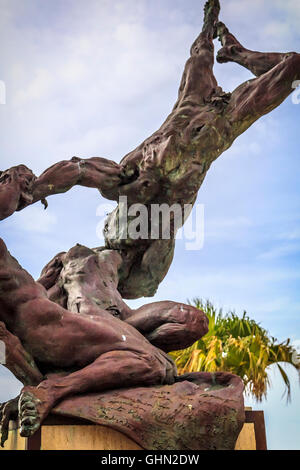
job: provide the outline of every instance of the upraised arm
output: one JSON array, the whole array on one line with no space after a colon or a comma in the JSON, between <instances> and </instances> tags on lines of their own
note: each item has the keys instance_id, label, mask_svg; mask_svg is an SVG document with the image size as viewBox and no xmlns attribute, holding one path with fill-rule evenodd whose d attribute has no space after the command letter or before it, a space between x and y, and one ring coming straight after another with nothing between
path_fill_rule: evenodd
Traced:
<instances>
[{"instance_id":1,"label":"upraised arm","mask_svg":"<svg viewBox=\"0 0 300 470\"><path fill-rule=\"evenodd\" d=\"M42 173L40 177L36 177L31 170L24 165L17 166L0 173L0 220L7 218L15 212L20 210L40 200L47 207L46 197L52 195L66 192L76 185L97 188L106 199L117 200L119 192L119 187L123 178L122 167L118 164L112 161L102 158L95 157L87 159L81 159L74 156L72 159L56 163Z\"/></svg>"},{"instance_id":2,"label":"upraised arm","mask_svg":"<svg viewBox=\"0 0 300 470\"><path fill-rule=\"evenodd\" d=\"M33 184L33 202L43 199L51 195L66 192L74 186L79 185L98 189L105 198L109 199L117 199L118 195L118 187L121 183L122 173L120 165L112 161L103 158L95 157L87 159L81 159L77 157L73 157L70 161L63 161L55 164L45 171Z\"/></svg>"}]
</instances>

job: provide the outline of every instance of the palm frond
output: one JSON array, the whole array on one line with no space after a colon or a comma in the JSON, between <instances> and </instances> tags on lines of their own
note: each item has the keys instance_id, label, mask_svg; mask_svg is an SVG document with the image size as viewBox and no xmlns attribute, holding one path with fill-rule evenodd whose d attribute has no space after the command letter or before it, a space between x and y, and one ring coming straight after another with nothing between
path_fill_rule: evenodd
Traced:
<instances>
[{"instance_id":1,"label":"palm frond","mask_svg":"<svg viewBox=\"0 0 300 470\"><path fill-rule=\"evenodd\" d=\"M246 311L240 318L233 310L223 314L222 309L216 309L209 300L204 301L195 297L190 303L205 312L209 321L209 330L207 334L187 349L170 353L174 360L180 373L204 371L208 372L227 371L240 376L244 382L246 394L254 396L257 401L261 401L266 396L271 384L268 372L268 366L276 364L285 386L285 394L289 402L291 398L291 391L290 380L280 363L289 363L298 370L300 384L300 366L293 363L293 354L295 350L291 345L289 339L279 344L259 323L249 317Z\"/></svg>"}]
</instances>

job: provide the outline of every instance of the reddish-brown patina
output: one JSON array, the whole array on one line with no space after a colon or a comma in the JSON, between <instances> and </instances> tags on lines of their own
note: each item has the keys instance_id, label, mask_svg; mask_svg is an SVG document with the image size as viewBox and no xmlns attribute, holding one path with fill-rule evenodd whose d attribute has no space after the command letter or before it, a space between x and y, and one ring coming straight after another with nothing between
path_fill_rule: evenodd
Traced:
<instances>
[{"instance_id":1,"label":"reddish-brown patina","mask_svg":"<svg viewBox=\"0 0 300 470\"><path fill-rule=\"evenodd\" d=\"M4 242L0 240L0 338L7 346L7 366L25 385L19 400L13 400L1 407L2 423L2 443L6 437L9 417L15 416L18 403L22 435L32 435L50 411L84 417L92 421L111 425L130 435L147 449L156 448L200 449L205 448L233 448L243 420L242 381L229 374L188 376L184 382L178 382L176 368L166 352L188 346L208 332L205 314L189 305L169 301L153 303L132 311L122 299L153 295L167 272L172 260L177 226L172 227L170 239L149 239L113 238L111 229L117 223L119 207L109 216L105 231L106 247L92 249L79 245L54 257L43 270L40 278L36 283L9 253ZM57 163L37 177L23 164L0 173L0 221L39 200L47 207L46 197L67 191L75 185L97 188L105 198L118 201L120 196L127 196L129 203L158 204L194 204L199 189L211 164L255 121L278 106L293 91L292 83L300 78L300 55L296 53L260 53L245 49L218 19L220 7L218 0L209 0L206 4L203 30L192 46L191 55L185 67L176 104L161 128L129 154L118 164L104 158L73 159ZM218 85L213 73L214 55L213 39L218 36L223 46L216 57L219 62L235 61L250 70L258 77L241 85L232 93L225 93Z\"/></svg>"}]
</instances>

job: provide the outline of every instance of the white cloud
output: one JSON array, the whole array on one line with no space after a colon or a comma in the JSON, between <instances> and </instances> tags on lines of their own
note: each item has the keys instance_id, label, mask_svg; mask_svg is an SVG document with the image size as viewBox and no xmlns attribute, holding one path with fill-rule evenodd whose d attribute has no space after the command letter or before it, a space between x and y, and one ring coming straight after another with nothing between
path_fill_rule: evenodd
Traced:
<instances>
[{"instance_id":1,"label":"white cloud","mask_svg":"<svg viewBox=\"0 0 300 470\"><path fill-rule=\"evenodd\" d=\"M14 2L5 5L10 14L3 26L2 40L6 46L5 64L7 88L7 103L3 125L5 151L2 158L1 166L6 167L14 163L23 162L39 173L57 160L78 154L95 155L107 152L107 156L118 160L129 150L139 144L141 137L140 125L141 119L151 121L155 96L162 110L158 111L157 118L159 125L167 115L176 99L176 93L171 102L160 93L171 83L175 90L179 84L181 70L188 53L186 43L192 29L188 24L170 24L164 29L155 29L146 24L144 10L145 2L126 1L126 2L89 1L89 8L82 8L81 2L72 2L72 8L63 16L57 18L58 23L62 21L64 27L48 23L47 27L33 28L30 19L24 14L22 28L16 28L15 23L21 21L21 13ZM35 2L29 2L37 16L41 14ZM125 131L132 147L126 147ZM111 127L114 133L106 132Z\"/></svg>"},{"instance_id":2,"label":"white cloud","mask_svg":"<svg viewBox=\"0 0 300 470\"><path fill-rule=\"evenodd\" d=\"M29 103L32 104L32 102L43 99L48 98L50 90L51 85L53 85L53 76L45 69L37 68L34 72L32 79L28 84L27 88L20 88L16 93L12 101L13 105L17 108L22 107Z\"/></svg>"},{"instance_id":3,"label":"white cloud","mask_svg":"<svg viewBox=\"0 0 300 470\"><path fill-rule=\"evenodd\" d=\"M285 245L280 245L273 248L258 255L258 258L268 260L275 259L293 254L300 252L300 245L298 244L283 244Z\"/></svg>"},{"instance_id":4,"label":"white cloud","mask_svg":"<svg viewBox=\"0 0 300 470\"><path fill-rule=\"evenodd\" d=\"M205 239L216 239L224 241L229 239L234 240L241 237L243 232L248 229L254 225L252 221L248 217L242 216L232 217L222 217L211 219L205 219L204 233Z\"/></svg>"},{"instance_id":5,"label":"white cloud","mask_svg":"<svg viewBox=\"0 0 300 470\"><path fill-rule=\"evenodd\" d=\"M50 233L57 223L57 219L55 215L48 209L44 210L43 206L37 204L29 207L18 213L14 214L13 218L6 220L5 224L7 228L11 228L18 231L22 231L34 233L39 233L43 234Z\"/></svg>"},{"instance_id":6,"label":"white cloud","mask_svg":"<svg viewBox=\"0 0 300 470\"><path fill-rule=\"evenodd\" d=\"M294 339L293 341L292 339L292 344L295 348L300 350L300 339Z\"/></svg>"},{"instance_id":7,"label":"white cloud","mask_svg":"<svg viewBox=\"0 0 300 470\"><path fill-rule=\"evenodd\" d=\"M300 229L293 229L289 232L285 232L278 235L279 240L280 239L287 240L300 240Z\"/></svg>"}]
</instances>

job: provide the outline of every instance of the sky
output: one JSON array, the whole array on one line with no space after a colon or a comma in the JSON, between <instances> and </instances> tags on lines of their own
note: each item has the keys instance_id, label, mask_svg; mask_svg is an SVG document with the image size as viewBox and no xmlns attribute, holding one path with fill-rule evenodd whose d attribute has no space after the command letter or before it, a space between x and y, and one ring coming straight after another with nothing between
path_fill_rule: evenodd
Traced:
<instances>
[{"instance_id":1,"label":"sky","mask_svg":"<svg viewBox=\"0 0 300 470\"><path fill-rule=\"evenodd\" d=\"M189 0L0 0L0 39L1 49L0 80L6 85L6 104L0 104L0 170L23 162L38 175L52 164L75 155L82 157L100 156L118 161L150 135L161 125L175 103L182 72L191 45L201 29L204 1ZM212 165L200 190L197 202L204 205L204 244L201 250L188 252L183 239L177 241L173 265L154 298L129 301L131 306L164 299L184 302L195 297L207 298L225 310L233 309L240 315L244 310L281 342L288 338L300 347L300 305L300 190L299 129L300 107L294 93L277 109L257 122L244 134ZM103 199L95 189L73 188L69 193L49 198L47 211L38 203L18 213L1 223L0 234L11 252L36 279L43 266L58 252L67 250L79 242L92 248L104 244L99 238L97 207L108 204L108 213L112 203ZM251 50L286 52L300 50L300 5L298 0L222 0L221 18L244 45ZM292 403L288 405L282 395L284 389L273 366L270 371L272 386L266 401L258 405L247 398L247 404L265 411L269 449L300 449L300 389L297 375L290 367L286 368L292 379ZM241 83L253 77L250 72L236 64L215 65L215 73L219 83L225 91L231 91ZM0 402L13 397L20 391L20 384L4 367L0 367Z\"/></svg>"}]
</instances>

